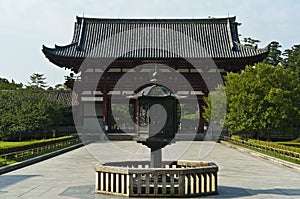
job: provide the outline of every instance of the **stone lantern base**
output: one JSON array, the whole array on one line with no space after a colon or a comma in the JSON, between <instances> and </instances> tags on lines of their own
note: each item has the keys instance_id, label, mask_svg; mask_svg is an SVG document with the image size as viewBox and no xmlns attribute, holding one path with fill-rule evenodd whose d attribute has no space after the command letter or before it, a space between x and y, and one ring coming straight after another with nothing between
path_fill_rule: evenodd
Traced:
<instances>
[{"instance_id":1,"label":"stone lantern base","mask_svg":"<svg viewBox=\"0 0 300 199\"><path fill-rule=\"evenodd\" d=\"M210 195L218 193L217 186L217 176L218 168L216 164L211 162L188 161L180 160L181 161L167 162L163 162L163 168L150 168L150 162L146 161L118 162L114 162L103 164L99 164L95 166L96 172L96 183L95 192L97 193L122 196L131 197L190 197L202 195Z\"/></svg>"}]
</instances>

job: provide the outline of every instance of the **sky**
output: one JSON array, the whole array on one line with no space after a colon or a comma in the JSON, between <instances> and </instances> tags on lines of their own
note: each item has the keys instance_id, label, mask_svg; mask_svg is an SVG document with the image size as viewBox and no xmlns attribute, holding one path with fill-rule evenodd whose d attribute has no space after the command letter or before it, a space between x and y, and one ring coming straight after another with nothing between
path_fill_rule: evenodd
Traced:
<instances>
[{"instance_id":1,"label":"sky","mask_svg":"<svg viewBox=\"0 0 300 199\"><path fill-rule=\"evenodd\" d=\"M281 50L289 49L296 44L300 44L300 1L296 0L253 0L249 1L243 0L145 0L53 0L0 0L0 56L1 60L0 65L0 77L20 83L27 84L30 76L34 73L41 73L45 75L48 85L52 86L59 84L64 83L64 76L68 75L70 71L62 69L48 61L43 54L41 50L43 44L49 47L54 47L55 44L60 45L66 45L71 43L76 16L95 17L122 18L199 18L236 16L238 22L243 24L239 26L240 40L246 37L254 38L261 41L258 47L264 47L272 41L278 41L282 46Z\"/></svg>"}]
</instances>

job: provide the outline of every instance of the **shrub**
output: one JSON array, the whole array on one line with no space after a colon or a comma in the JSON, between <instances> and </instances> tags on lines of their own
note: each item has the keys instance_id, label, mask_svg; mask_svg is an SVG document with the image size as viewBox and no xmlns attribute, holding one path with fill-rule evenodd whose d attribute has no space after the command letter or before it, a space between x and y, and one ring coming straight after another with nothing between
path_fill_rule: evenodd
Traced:
<instances>
[{"instance_id":1,"label":"shrub","mask_svg":"<svg viewBox=\"0 0 300 199\"><path fill-rule=\"evenodd\" d=\"M64 137L48 139L31 141L29 142L12 142L5 145L6 142L0 142L0 154L13 153L11 152L21 151L33 148L44 146L56 143L58 142L70 140L75 138L78 136L64 136Z\"/></svg>"}]
</instances>

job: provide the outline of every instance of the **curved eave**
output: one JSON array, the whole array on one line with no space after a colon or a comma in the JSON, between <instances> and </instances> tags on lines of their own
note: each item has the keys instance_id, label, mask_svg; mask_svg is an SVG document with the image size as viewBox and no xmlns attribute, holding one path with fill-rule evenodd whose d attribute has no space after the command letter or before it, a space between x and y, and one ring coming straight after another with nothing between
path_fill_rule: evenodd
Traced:
<instances>
[{"instance_id":1,"label":"curved eave","mask_svg":"<svg viewBox=\"0 0 300 199\"><path fill-rule=\"evenodd\" d=\"M246 65L252 65L259 62L263 61L268 55L269 53L269 49L267 48L263 48L265 49L261 49L261 52L256 54L257 55L252 56L232 58L217 58L213 59L216 64L219 67L217 68L222 68L226 70L224 71L231 72L237 72L245 68Z\"/></svg>"},{"instance_id":2,"label":"curved eave","mask_svg":"<svg viewBox=\"0 0 300 199\"><path fill-rule=\"evenodd\" d=\"M263 60L268 56L269 52L269 48L257 49L254 47L247 47L240 44L240 48L244 48L243 50L247 49L255 52L248 56L224 57L212 57L217 66L226 70L227 71L237 71L241 69L247 65L252 65ZM59 55L58 51L66 49L69 46L56 46L56 48L50 48L43 45L42 51L49 61L56 65L60 67L69 69L76 73L78 73L81 66L86 57L65 56ZM133 58L126 57L123 58L121 57L114 61L120 62L124 61L127 63L128 61L131 62L135 60L142 60L142 59L155 61L156 60L177 60L182 58L169 58L159 57L155 58L139 57L131 57ZM104 58L91 58L98 60ZM190 59L202 59L194 57ZM97 67L97 64L92 64Z\"/></svg>"},{"instance_id":3,"label":"curved eave","mask_svg":"<svg viewBox=\"0 0 300 199\"><path fill-rule=\"evenodd\" d=\"M270 52L269 47L262 48L258 49L257 47L249 47L247 48L251 48L255 50L256 52L256 54L252 56L245 56L244 59L246 59L254 61L254 63L256 63L262 61L268 56L269 52Z\"/></svg>"},{"instance_id":4,"label":"curved eave","mask_svg":"<svg viewBox=\"0 0 300 199\"><path fill-rule=\"evenodd\" d=\"M76 73L78 73L78 69L82 63L84 59L85 58L79 58L64 56L56 55L55 52L58 48L64 48L63 46L59 46L55 45L55 48L50 48L43 45L42 51L48 60L52 63L62 68L69 69Z\"/></svg>"}]
</instances>

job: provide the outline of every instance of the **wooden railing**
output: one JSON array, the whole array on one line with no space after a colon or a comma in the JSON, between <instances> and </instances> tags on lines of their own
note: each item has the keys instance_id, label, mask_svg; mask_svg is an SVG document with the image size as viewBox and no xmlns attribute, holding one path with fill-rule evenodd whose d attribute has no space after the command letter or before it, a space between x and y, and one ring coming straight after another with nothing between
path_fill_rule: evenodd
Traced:
<instances>
[{"instance_id":1,"label":"wooden railing","mask_svg":"<svg viewBox=\"0 0 300 199\"><path fill-rule=\"evenodd\" d=\"M49 152L63 148L69 146L79 143L80 143L80 139L79 138L75 138L73 139L72 139L64 141L60 141L56 143L43 146L15 152L5 154L1 154L0 157L0 166L8 165L6 164L10 161L17 161L17 162L30 157Z\"/></svg>"},{"instance_id":2,"label":"wooden railing","mask_svg":"<svg viewBox=\"0 0 300 199\"><path fill-rule=\"evenodd\" d=\"M176 162L164 162L164 168L149 168L150 162L124 162L101 164L96 165L96 193L124 196L131 197L131 196L138 197L181 197L203 195L217 194L217 177L218 167L213 163L206 163L195 161L178 161Z\"/></svg>"}]
</instances>

